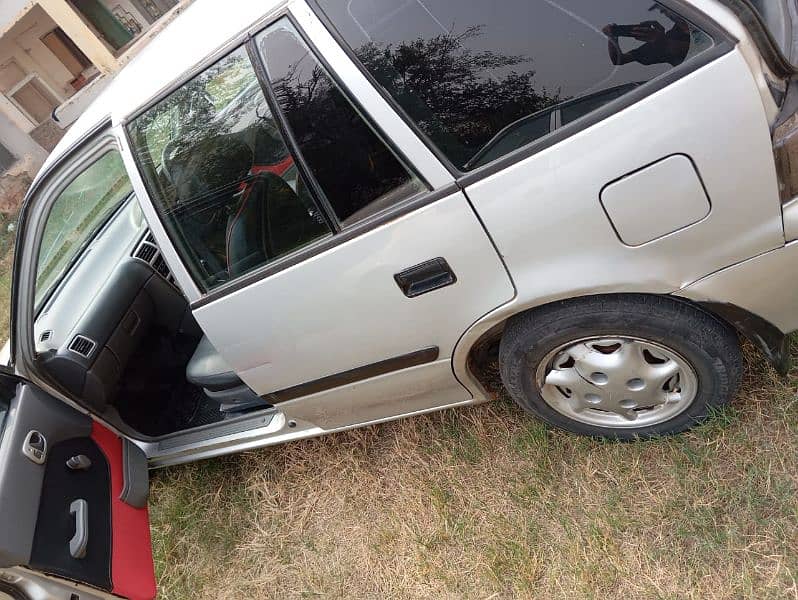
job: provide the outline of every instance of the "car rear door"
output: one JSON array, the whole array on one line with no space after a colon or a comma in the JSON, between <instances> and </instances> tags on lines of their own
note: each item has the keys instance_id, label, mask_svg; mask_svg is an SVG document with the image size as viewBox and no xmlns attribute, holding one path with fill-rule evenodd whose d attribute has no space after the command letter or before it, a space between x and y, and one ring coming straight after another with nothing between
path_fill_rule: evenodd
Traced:
<instances>
[{"instance_id":1,"label":"car rear door","mask_svg":"<svg viewBox=\"0 0 798 600\"><path fill-rule=\"evenodd\" d=\"M279 17L256 36L130 122L127 128L131 150L144 177L139 193L155 235L177 279L192 302L193 314L212 344L247 385L274 405L293 403L292 416L325 428L335 428L472 400L452 372L451 357L458 338L476 319L513 298L514 288L500 258L473 209L449 173L363 77L304 3L291 3L293 13ZM163 146L153 142L171 114L183 119L169 130L183 132ZM248 235L260 223L278 196L283 199L270 218L268 234ZM241 244L248 238L267 238L267 248ZM220 97L221 81L238 83ZM190 113L201 101L205 105L195 118ZM295 168L277 168L289 159ZM260 86L252 88L256 73Z\"/></svg>"},{"instance_id":2,"label":"car rear door","mask_svg":"<svg viewBox=\"0 0 798 600\"><path fill-rule=\"evenodd\" d=\"M148 474L146 459L139 449L83 414L46 394L33 385L0 373L0 556L0 594L23 599L84 599L118 597L140 600L154 599L156 593L147 504Z\"/></svg>"}]
</instances>

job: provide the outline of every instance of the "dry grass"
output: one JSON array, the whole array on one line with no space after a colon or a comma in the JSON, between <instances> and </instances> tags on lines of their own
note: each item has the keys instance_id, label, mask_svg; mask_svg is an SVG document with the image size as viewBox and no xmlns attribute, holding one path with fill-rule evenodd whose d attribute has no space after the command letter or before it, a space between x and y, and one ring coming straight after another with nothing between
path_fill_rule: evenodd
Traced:
<instances>
[{"instance_id":1,"label":"dry grass","mask_svg":"<svg viewBox=\"0 0 798 600\"><path fill-rule=\"evenodd\" d=\"M798 371L785 381L772 372L750 350L744 387L734 406L692 433L660 441L626 444L594 441L547 429L503 398L492 404L413 419L157 472L153 481L152 512L155 553L162 598L512 598L798 598Z\"/></svg>"}]
</instances>

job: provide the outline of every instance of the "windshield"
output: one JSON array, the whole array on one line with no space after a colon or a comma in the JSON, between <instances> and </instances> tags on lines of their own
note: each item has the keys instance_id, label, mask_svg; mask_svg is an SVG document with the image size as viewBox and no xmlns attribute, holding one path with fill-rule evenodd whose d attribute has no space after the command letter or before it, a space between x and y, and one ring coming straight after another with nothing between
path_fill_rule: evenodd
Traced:
<instances>
[{"instance_id":1,"label":"windshield","mask_svg":"<svg viewBox=\"0 0 798 600\"><path fill-rule=\"evenodd\" d=\"M133 192L119 152L110 150L74 179L54 202L46 223L41 244L36 274L35 304L38 309L42 301L66 273L73 262L115 210Z\"/></svg>"}]
</instances>

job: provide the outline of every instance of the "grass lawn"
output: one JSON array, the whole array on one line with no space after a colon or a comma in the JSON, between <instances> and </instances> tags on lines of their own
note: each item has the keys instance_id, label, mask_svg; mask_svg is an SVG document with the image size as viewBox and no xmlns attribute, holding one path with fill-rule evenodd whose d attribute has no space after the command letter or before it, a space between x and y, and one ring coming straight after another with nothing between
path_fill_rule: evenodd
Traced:
<instances>
[{"instance_id":1,"label":"grass lawn","mask_svg":"<svg viewBox=\"0 0 798 600\"><path fill-rule=\"evenodd\" d=\"M446 412L155 472L151 502L154 549L162 599L316 598L658 598L798 598L798 369L787 379L779 378L748 348L745 382L733 407L691 433L659 441L626 444L595 441L551 430L525 415L503 395L492 404Z\"/></svg>"}]
</instances>

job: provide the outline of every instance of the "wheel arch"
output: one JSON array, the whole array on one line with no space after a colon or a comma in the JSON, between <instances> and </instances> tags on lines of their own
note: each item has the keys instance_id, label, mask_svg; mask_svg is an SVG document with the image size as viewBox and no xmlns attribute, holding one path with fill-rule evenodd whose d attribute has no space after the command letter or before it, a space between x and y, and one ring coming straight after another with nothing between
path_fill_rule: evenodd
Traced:
<instances>
[{"instance_id":1,"label":"wheel arch","mask_svg":"<svg viewBox=\"0 0 798 600\"><path fill-rule=\"evenodd\" d=\"M499 314L494 312L474 324L461 339L455 351L453 367L456 375L467 388L472 389L469 383L478 385L480 393L487 397L491 396L486 390L487 373L485 367L494 359L498 359L498 349L506 324L515 316L532 312L562 301L601 297L608 298L634 295L667 298L673 301L691 306L713 317L731 328L758 348L780 374L786 374L790 367L789 340L788 335L763 317L732 303L708 301L698 301L670 294L638 293L605 293L566 297L532 306L520 307L516 310L504 310ZM468 333L480 331L468 341Z\"/></svg>"}]
</instances>

